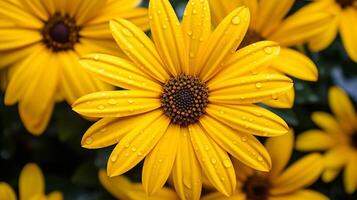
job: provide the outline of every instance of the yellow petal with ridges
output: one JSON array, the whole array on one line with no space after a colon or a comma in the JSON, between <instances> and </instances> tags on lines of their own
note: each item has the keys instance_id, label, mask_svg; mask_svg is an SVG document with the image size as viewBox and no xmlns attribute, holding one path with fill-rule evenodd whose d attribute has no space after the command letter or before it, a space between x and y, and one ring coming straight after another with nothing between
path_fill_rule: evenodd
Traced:
<instances>
[{"instance_id":1,"label":"yellow petal with ridges","mask_svg":"<svg viewBox=\"0 0 357 200\"><path fill-rule=\"evenodd\" d=\"M35 43L41 42L42 38L42 37L41 33L36 30L26 29L18 29L14 28L10 27L12 28L1 28L0 31L0 51L6 51L15 50L28 47L30 45L37 44Z\"/></svg>"},{"instance_id":2,"label":"yellow petal with ridges","mask_svg":"<svg viewBox=\"0 0 357 200\"><path fill-rule=\"evenodd\" d=\"M264 104L270 106L268 107L279 108L291 108L294 106L295 96L295 91L293 87L286 92L286 93L276 96L271 100L268 100L263 102Z\"/></svg>"},{"instance_id":3,"label":"yellow petal with ridges","mask_svg":"<svg viewBox=\"0 0 357 200\"><path fill-rule=\"evenodd\" d=\"M35 164L31 163L25 165L21 172L19 180L19 193L20 199L30 199L32 196L37 195L43 195L45 191L44 178L40 168Z\"/></svg>"},{"instance_id":4,"label":"yellow petal with ridges","mask_svg":"<svg viewBox=\"0 0 357 200\"><path fill-rule=\"evenodd\" d=\"M165 69L162 61L154 45L151 40L147 37L143 31L130 22L123 19L118 19L110 21L110 27L114 38L120 47L129 58L136 64L139 69L150 75L152 78L164 83L169 76Z\"/></svg>"},{"instance_id":5,"label":"yellow petal with ridges","mask_svg":"<svg viewBox=\"0 0 357 200\"><path fill-rule=\"evenodd\" d=\"M320 154L315 153L305 156L297 161L289 167L279 176L275 179L272 180L273 187L270 191L272 195L284 194L295 191L302 188L310 186L313 183L319 178L323 169L323 160Z\"/></svg>"},{"instance_id":6,"label":"yellow petal with ridges","mask_svg":"<svg viewBox=\"0 0 357 200\"><path fill-rule=\"evenodd\" d=\"M313 130L309 130L299 134L296 140L296 149L300 151L318 151L325 150L332 147L336 144L336 140L328 134L327 133L320 130L314 129Z\"/></svg>"},{"instance_id":7,"label":"yellow petal with ridges","mask_svg":"<svg viewBox=\"0 0 357 200\"><path fill-rule=\"evenodd\" d=\"M266 100L274 99L274 97L282 94L286 92L293 87L293 81L289 78L283 75L275 74L260 74L256 75L252 75L244 76L227 80L215 85L209 85L208 87L210 91L209 97L209 101L213 103L232 104L242 104L257 103Z\"/></svg>"},{"instance_id":8,"label":"yellow petal with ridges","mask_svg":"<svg viewBox=\"0 0 357 200\"><path fill-rule=\"evenodd\" d=\"M5 200L17 200L16 195L14 191L11 187L11 186L4 182L0 182L0 199Z\"/></svg>"},{"instance_id":9,"label":"yellow petal with ridges","mask_svg":"<svg viewBox=\"0 0 357 200\"><path fill-rule=\"evenodd\" d=\"M187 47L187 51L189 54L189 68L184 73L197 75L199 68L194 68L198 65L194 64L199 61L197 54L200 47L202 48L201 44L207 40L211 32L211 21L210 10L209 5L207 0L191 0L187 5L185 10L183 19L182 24L182 28L184 35L184 39Z\"/></svg>"},{"instance_id":10,"label":"yellow petal with ridges","mask_svg":"<svg viewBox=\"0 0 357 200\"><path fill-rule=\"evenodd\" d=\"M74 111L82 115L90 117L120 117L131 116L143 113L154 110L161 106L158 93L148 92L149 91L127 90L122 90L118 91L109 91L92 93L84 96L78 99L72 106Z\"/></svg>"},{"instance_id":11,"label":"yellow petal with ridges","mask_svg":"<svg viewBox=\"0 0 357 200\"><path fill-rule=\"evenodd\" d=\"M228 80L240 76L250 74L256 74L267 67L279 54L280 48L278 44L274 42L268 41L263 41L252 44L240 49L232 55L232 56L225 64L221 71L214 76L207 84L212 85L218 84L222 81Z\"/></svg>"},{"instance_id":12,"label":"yellow petal with ridges","mask_svg":"<svg viewBox=\"0 0 357 200\"><path fill-rule=\"evenodd\" d=\"M139 125L124 137L122 139L112 152L108 161L107 167L108 175L112 177L123 174L132 168L140 162L152 150L160 139L164 134L169 126L170 120L166 115L162 114L161 110L153 111L156 114L161 114L161 115L153 121L149 121L145 126Z\"/></svg>"},{"instance_id":13,"label":"yellow petal with ridges","mask_svg":"<svg viewBox=\"0 0 357 200\"><path fill-rule=\"evenodd\" d=\"M292 129L288 133L282 136L272 138L268 138L265 144L266 147L271 157L272 161L272 168L269 174L269 178L273 179L277 177L284 169L288 163L291 157L293 151L294 143L294 134Z\"/></svg>"},{"instance_id":14,"label":"yellow petal with ridges","mask_svg":"<svg viewBox=\"0 0 357 200\"><path fill-rule=\"evenodd\" d=\"M188 56L184 41L183 34L180 23L169 1L170 0L150 0L149 5L149 14L151 30L151 33L157 49L164 63L167 70L172 76L176 76L182 72L188 72Z\"/></svg>"},{"instance_id":15,"label":"yellow petal with ridges","mask_svg":"<svg viewBox=\"0 0 357 200\"><path fill-rule=\"evenodd\" d=\"M274 68L280 72L299 79L310 81L316 81L318 78L318 71L316 65L310 60L311 59L300 52L299 52L295 50L287 48L282 48L279 56L273 61L272 66Z\"/></svg>"},{"instance_id":16,"label":"yellow petal with ridges","mask_svg":"<svg viewBox=\"0 0 357 200\"><path fill-rule=\"evenodd\" d=\"M23 6L26 7L27 11L28 12L32 13L35 16L39 18L44 21L46 21L48 18L49 13L47 12L46 7L42 4L41 0L26 0L24 1L23 2Z\"/></svg>"},{"instance_id":17,"label":"yellow petal with ridges","mask_svg":"<svg viewBox=\"0 0 357 200\"><path fill-rule=\"evenodd\" d=\"M196 67L200 67L200 78L205 81L209 80L218 72L223 68L225 63L235 52L245 35L249 25L250 17L248 8L244 7L239 7L234 10L228 15L224 19L217 27L203 46L200 50L198 54L200 60Z\"/></svg>"},{"instance_id":18,"label":"yellow petal with ridges","mask_svg":"<svg viewBox=\"0 0 357 200\"><path fill-rule=\"evenodd\" d=\"M273 113L265 109L255 105L217 105L209 104L206 109L206 111L209 115L227 125L238 131L245 133L252 134L260 136L268 137L279 136L287 133L289 129L286 123L280 117Z\"/></svg>"},{"instance_id":19,"label":"yellow petal with ridges","mask_svg":"<svg viewBox=\"0 0 357 200\"><path fill-rule=\"evenodd\" d=\"M213 186L220 192L229 197L234 191L236 186L236 179L234 169L231 161L228 155L224 150L208 137L206 132L198 124L190 125L189 130L191 138L192 143L201 166L204 173Z\"/></svg>"},{"instance_id":20,"label":"yellow petal with ridges","mask_svg":"<svg viewBox=\"0 0 357 200\"><path fill-rule=\"evenodd\" d=\"M116 86L127 89L134 90L149 90L155 92L161 93L162 87L158 82L150 77L139 69L132 63L124 59L114 56L103 54L92 54L82 57L80 62L86 69L95 74L99 78L103 81Z\"/></svg>"},{"instance_id":21,"label":"yellow petal with ridges","mask_svg":"<svg viewBox=\"0 0 357 200\"><path fill-rule=\"evenodd\" d=\"M189 137L190 134L187 128L181 127L181 132L177 141L178 148L172 173L172 179L176 190L181 199L186 200L197 200L201 197L202 180L201 167L197 159L191 142Z\"/></svg>"},{"instance_id":22,"label":"yellow petal with ridges","mask_svg":"<svg viewBox=\"0 0 357 200\"><path fill-rule=\"evenodd\" d=\"M165 134L160 140L155 147L146 157L143 167L142 177L142 181L144 189L148 195L152 195L156 194L162 188L166 182L172 170L174 163L176 155L177 149L177 142L179 138L180 130L180 126L172 124L171 123Z\"/></svg>"},{"instance_id":23,"label":"yellow petal with ridges","mask_svg":"<svg viewBox=\"0 0 357 200\"><path fill-rule=\"evenodd\" d=\"M209 116L205 116L201 117L200 122L202 126L206 131L207 135L211 137L215 142L231 155L243 163L257 170L264 171L268 171L271 167L271 161L270 157L268 153L264 147L255 137L250 134L243 133L234 130Z\"/></svg>"}]
</instances>

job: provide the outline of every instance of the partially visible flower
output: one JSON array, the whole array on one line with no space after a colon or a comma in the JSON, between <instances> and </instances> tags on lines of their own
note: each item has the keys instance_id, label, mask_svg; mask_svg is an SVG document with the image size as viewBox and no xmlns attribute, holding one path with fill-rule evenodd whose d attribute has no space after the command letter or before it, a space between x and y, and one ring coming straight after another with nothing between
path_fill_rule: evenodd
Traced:
<instances>
[{"instance_id":1,"label":"partially visible flower","mask_svg":"<svg viewBox=\"0 0 357 200\"><path fill-rule=\"evenodd\" d=\"M270 172L259 172L247 167L235 159L234 164L237 176L237 186L235 194L230 197L226 197L218 193L214 193L204 196L201 200L328 200L328 198L322 194L306 188L315 182L319 177L323 168L323 160L320 154L311 154L303 157L286 168L292 154L294 142L294 136L292 131L282 136L268 139L265 145L271 156L272 160L272 168Z\"/></svg>"},{"instance_id":2,"label":"partially visible flower","mask_svg":"<svg viewBox=\"0 0 357 200\"><path fill-rule=\"evenodd\" d=\"M287 17L286 16L296 0L209 0L211 7L214 24L218 24L225 16L235 8L243 5L249 7L251 14L251 21L249 29L242 43L239 48L240 48L258 41L267 40L277 42L282 48L279 56L273 61L269 70L273 72L287 74L293 77L309 81L316 81L318 78L318 71L316 65L306 56L302 53L289 47L300 45L307 42L311 38L320 34L326 29L328 23L332 17L330 13L322 11L318 12L308 12L303 8L291 15ZM269 101L265 103L275 107L291 107L294 102L294 91L292 88L289 92L279 97L279 101Z\"/></svg>"},{"instance_id":3,"label":"partially visible flower","mask_svg":"<svg viewBox=\"0 0 357 200\"><path fill-rule=\"evenodd\" d=\"M35 164L29 163L25 165L21 172L19 180L19 199L22 200L62 200L63 196L61 192L57 191L52 192L45 196L45 187L44 178L40 168ZM4 182L0 182L0 200L17 200L16 195L14 191L11 186Z\"/></svg>"},{"instance_id":4,"label":"partially visible flower","mask_svg":"<svg viewBox=\"0 0 357 200\"><path fill-rule=\"evenodd\" d=\"M286 76L267 73L251 74L252 69L258 71L279 54L279 47L274 42L264 41L250 45L235 52L243 39L249 25L249 10L245 7L240 7L228 14L215 30L211 29L210 10L207 0L189 0L181 25L168 0L149 0L149 16L153 41L143 32L127 20L119 19L111 21L111 29L118 44L127 55L128 59L102 54L91 54L82 58L81 64L89 71L102 80L129 90L99 92L83 96L73 104L73 110L85 116L102 118L87 130L82 139L82 146L86 148L101 148L117 144L108 161L107 169L110 176L115 176L123 174L144 160L142 180L145 191L149 194L153 194L165 184L170 174L177 192L181 199L196 199L200 198L202 174L223 194L229 195L233 192L236 182L234 172L229 154L257 170L267 171L271 168L270 156L254 135L269 137L279 136L288 132L288 126L279 116L255 104L265 100L275 99L279 95L286 92L293 87L292 80Z\"/></svg>"},{"instance_id":5,"label":"partially visible flower","mask_svg":"<svg viewBox=\"0 0 357 200\"><path fill-rule=\"evenodd\" d=\"M328 47L334 40L339 32L342 40L343 45L349 57L355 62L357 62L357 28L356 24L357 18L357 0L317 0L310 4L305 7L311 13L315 12L328 11L334 14L334 18L326 22L327 28L325 31L320 34L315 36L310 40L308 44L309 48L313 51L320 51Z\"/></svg>"},{"instance_id":6,"label":"partially visible flower","mask_svg":"<svg viewBox=\"0 0 357 200\"><path fill-rule=\"evenodd\" d=\"M325 169L322 178L323 181L328 182L334 180L341 170L345 168L343 176L346 193L353 193L357 188L357 114L352 103L346 93L341 89L337 87L331 87L329 91L329 101L330 107L335 116L325 112L314 112L312 115L312 119L322 130L317 129L309 130L298 136L296 143L296 149L302 151L327 151L324 155L325 163Z\"/></svg>"},{"instance_id":7,"label":"partially visible flower","mask_svg":"<svg viewBox=\"0 0 357 200\"><path fill-rule=\"evenodd\" d=\"M147 8L135 8L142 0L24 0L20 1L12 0L0 0L0 69L9 67L10 75L5 94L5 105L12 105L18 103L20 117L28 131L36 135L43 133L50 119L54 106L57 101L65 100L70 104L79 97L92 92L112 89L109 85L94 78L79 65L79 56L93 52L100 52L115 55L122 54L112 38L109 28L109 20L117 17L126 18L146 30L148 27Z\"/></svg>"},{"instance_id":8,"label":"partially visible flower","mask_svg":"<svg viewBox=\"0 0 357 200\"><path fill-rule=\"evenodd\" d=\"M154 195L148 196L145 191L141 183L132 183L129 179L124 176L119 176L111 178L107 176L106 170L100 170L98 174L100 182L105 189L113 195L116 199L121 200L178 200L179 198L175 192L175 191L171 189L166 187L162 188Z\"/></svg>"}]
</instances>

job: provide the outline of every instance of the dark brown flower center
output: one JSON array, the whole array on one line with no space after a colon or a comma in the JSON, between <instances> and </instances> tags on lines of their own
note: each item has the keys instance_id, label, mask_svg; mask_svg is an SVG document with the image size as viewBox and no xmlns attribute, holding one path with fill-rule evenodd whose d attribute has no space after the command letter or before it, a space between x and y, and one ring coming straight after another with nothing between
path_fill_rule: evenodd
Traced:
<instances>
[{"instance_id":1,"label":"dark brown flower center","mask_svg":"<svg viewBox=\"0 0 357 200\"><path fill-rule=\"evenodd\" d=\"M243 191L246 195L247 196L247 200L267 200L269 195L270 183L268 179L267 178L260 175L255 174L253 175L248 177L246 181L244 182Z\"/></svg>"},{"instance_id":2,"label":"dark brown flower center","mask_svg":"<svg viewBox=\"0 0 357 200\"><path fill-rule=\"evenodd\" d=\"M75 44L79 41L80 36L79 35L80 27L76 25L75 19L67 15L63 15L59 13L56 13L50 17L45 23L43 27L41 32L43 37L43 41L47 47L56 52L59 51L63 51L73 49Z\"/></svg>"},{"instance_id":3,"label":"dark brown flower center","mask_svg":"<svg viewBox=\"0 0 357 200\"><path fill-rule=\"evenodd\" d=\"M174 77L168 80L163 87L163 91L161 97L161 104L164 110L164 113L170 118L173 123L183 126L187 126L194 123L198 121L201 116L205 113L205 109L208 103L208 89L205 83L195 76L187 75L182 74L176 77Z\"/></svg>"},{"instance_id":4,"label":"dark brown flower center","mask_svg":"<svg viewBox=\"0 0 357 200\"><path fill-rule=\"evenodd\" d=\"M349 6L353 6L353 5L356 0L334 0L343 8L345 8Z\"/></svg>"},{"instance_id":5,"label":"dark brown flower center","mask_svg":"<svg viewBox=\"0 0 357 200\"><path fill-rule=\"evenodd\" d=\"M357 131L353 133L351 137L351 145L355 148L357 149Z\"/></svg>"},{"instance_id":6,"label":"dark brown flower center","mask_svg":"<svg viewBox=\"0 0 357 200\"><path fill-rule=\"evenodd\" d=\"M257 42L260 41L264 40L264 39L260 34L253 30L248 30L245 36L238 49L245 47L249 45Z\"/></svg>"}]
</instances>

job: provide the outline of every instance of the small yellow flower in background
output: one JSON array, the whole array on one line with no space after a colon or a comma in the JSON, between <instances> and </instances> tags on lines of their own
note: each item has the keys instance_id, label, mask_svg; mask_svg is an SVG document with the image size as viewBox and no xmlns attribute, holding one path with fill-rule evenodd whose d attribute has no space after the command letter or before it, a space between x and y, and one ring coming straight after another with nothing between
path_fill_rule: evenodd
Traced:
<instances>
[{"instance_id":1,"label":"small yellow flower in background","mask_svg":"<svg viewBox=\"0 0 357 200\"><path fill-rule=\"evenodd\" d=\"M326 182L330 182L335 179L342 169L345 168L343 176L346 193L353 193L357 187L357 116L352 103L345 92L341 89L337 87L332 87L329 91L329 101L330 107L335 116L325 112L314 112L312 115L312 120L323 130L316 129L307 131L298 136L296 143L296 149L302 151L326 151L324 156L325 162L325 169L321 179Z\"/></svg>"},{"instance_id":2,"label":"small yellow flower in background","mask_svg":"<svg viewBox=\"0 0 357 200\"><path fill-rule=\"evenodd\" d=\"M138 28L126 20L118 19L111 21L111 30L118 44L130 59L125 59L103 54L93 54L85 56L80 62L86 69L104 81L129 90L102 92L86 95L72 104L75 111L85 116L103 118L88 129L82 139L82 147L95 149L117 144L110 156L107 167L108 175L112 177L125 173L145 158L142 179L145 191L151 195L156 193L165 183L171 173L178 196L183 199L200 199L203 172L216 189L226 195L232 194L236 185L236 179L229 154L246 164L258 170L267 171L271 168L270 156L264 147L253 135L269 137L284 135L288 131L288 127L282 119L273 113L254 104L266 100L273 99L293 88L292 80L283 75L264 73L252 75L251 70L259 71L279 55L279 46L273 42L265 41L253 44L236 51L249 26L249 10L243 6L234 10L211 32L210 10L207 0L192 0L188 2L181 25L168 0L151 0L149 4L149 16L153 41Z\"/></svg>"},{"instance_id":3,"label":"small yellow flower in background","mask_svg":"<svg viewBox=\"0 0 357 200\"><path fill-rule=\"evenodd\" d=\"M46 127L51 116L55 101L65 100L70 104L79 97L92 92L111 89L108 85L90 76L78 63L79 56L93 52L98 52L119 55L120 51L111 36L108 23L110 19L117 17L126 18L144 29L148 28L147 8L135 8L141 1L135 0L27 0L1 0L0 5L0 68L9 67L10 80L6 88L5 101L6 106L18 103L20 117L28 131L36 135L41 134Z\"/></svg>"},{"instance_id":4,"label":"small yellow flower in background","mask_svg":"<svg viewBox=\"0 0 357 200\"><path fill-rule=\"evenodd\" d=\"M319 0L306 6L305 8L311 12L315 12L328 11L334 14L334 18L326 22L327 28L325 31L314 37L308 42L309 48L313 51L319 51L324 49L328 47L334 40L339 32L342 40L343 45L347 53L351 59L355 62L357 62L357 28L356 24L357 18L357 1L353 0Z\"/></svg>"},{"instance_id":5,"label":"small yellow flower in background","mask_svg":"<svg viewBox=\"0 0 357 200\"><path fill-rule=\"evenodd\" d=\"M165 188L161 188L155 195L149 196L145 193L144 189L141 183L132 183L129 179L124 176L119 176L111 178L107 176L106 170L100 170L98 175L101 183L105 189L109 192L116 198L120 200L174 200L178 200L179 198L173 189Z\"/></svg>"},{"instance_id":6,"label":"small yellow flower in background","mask_svg":"<svg viewBox=\"0 0 357 200\"><path fill-rule=\"evenodd\" d=\"M292 164L286 168L293 152L294 140L294 136L292 131L282 136L268 139L265 145L271 156L272 160L272 168L270 172L259 172L247 167L240 162L235 160L234 165L237 175L237 188L235 194L230 197L226 197L218 193L214 193L204 196L201 200L285 200L327 200L329 199L322 194L305 188L314 183L319 177L322 171L323 160L321 155L317 154L313 154L307 155Z\"/></svg>"},{"instance_id":7,"label":"small yellow flower in background","mask_svg":"<svg viewBox=\"0 0 357 200\"><path fill-rule=\"evenodd\" d=\"M223 18L226 15L235 8L243 5L249 7L251 14L251 21L249 29L240 47L240 48L258 41L264 40L268 40L276 42L282 47L279 57L275 59L271 65L270 70L279 73L283 73L299 79L310 81L316 81L318 77L318 71L316 65L306 56L298 51L288 47L299 45L305 43L314 36L318 36L326 29L328 22L332 19L331 14L323 11L313 13L307 12L305 8L301 9L288 17L284 18L296 0L209 0L211 7L213 20L214 24L218 24ZM292 107L294 102L294 91L293 89L279 98L279 101L270 101L266 102L268 105L276 107Z\"/></svg>"},{"instance_id":8,"label":"small yellow flower in background","mask_svg":"<svg viewBox=\"0 0 357 200\"><path fill-rule=\"evenodd\" d=\"M56 191L52 192L48 195L45 195L45 187L44 178L40 168L36 164L30 163L25 165L21 172L19 179L19 200L62 200L63 196L61 192ZM4 182L0 182L0 200L17 200L16 195L14 191L11 186Z\"/></svg>"}]
</instances>

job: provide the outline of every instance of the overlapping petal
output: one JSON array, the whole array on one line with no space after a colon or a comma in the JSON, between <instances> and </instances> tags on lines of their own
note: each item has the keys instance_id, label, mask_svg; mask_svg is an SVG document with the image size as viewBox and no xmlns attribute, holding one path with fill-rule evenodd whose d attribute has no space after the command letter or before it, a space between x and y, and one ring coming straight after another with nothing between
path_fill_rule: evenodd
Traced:
<instances>
[{"instance_id":1,"label":"overlapping petal","mask_svg":"<svg viewBox=\"0 0 357 200\"><path fill-rule=\"evenodd\" d=\"M9 200L15 200L17 199L14 191L11 187L11 186L4 182L0 182L0 199Z\"/></svg>"},{"instance_id":2,"label":"overlapping petal","mask_svg":"<svg viewBox=\"0 0 357 200\"><path fill-rule=\"evenodd\" d=\"M343 44L348 54L351 58L353 60L357 63L357 39L355 36L357 33L357 27L355 26L355 22L357 19L357 14L355 8L351 7L344 10L341 15L340 25L339 30L340 28L341 39L342 37Z\"/></svg>"},{"instance_id":3,"label":"overlapping petal","mask_svg":"<svg viewBox=\"0 0 357 200\"><path fill-rule=\"evenodd\" d=\"M302 133L297 137L296 144L296 149L300 150L301 151L316 151L325 150L332 147L336 144L336 140L328 134L327 133L320 130L309 130Z\"/></svg>"},{"instance_id":4,"label":"overlapping petal","mask_svg":"<svg viewBox=\"0 0 357 200\"><path fill-rule=\"evenodd\" d=\"M44 179L43 175L39 167L35 164L29 163L22 169L19 180L19 193L20 199L30 199L33 197L32 196L44 194L45 190Z\"/></svg>"}]
</instances>

